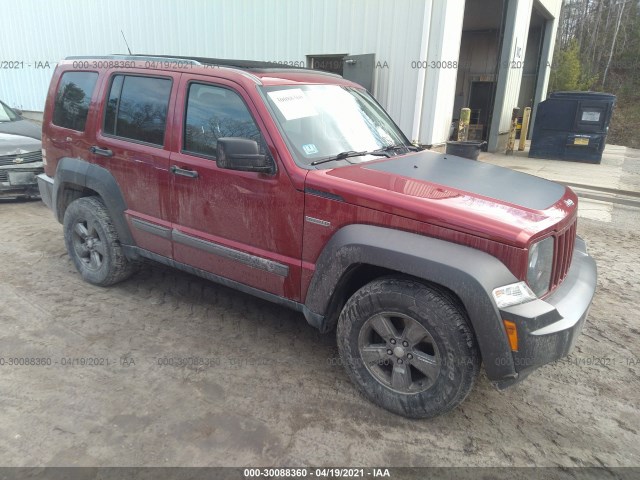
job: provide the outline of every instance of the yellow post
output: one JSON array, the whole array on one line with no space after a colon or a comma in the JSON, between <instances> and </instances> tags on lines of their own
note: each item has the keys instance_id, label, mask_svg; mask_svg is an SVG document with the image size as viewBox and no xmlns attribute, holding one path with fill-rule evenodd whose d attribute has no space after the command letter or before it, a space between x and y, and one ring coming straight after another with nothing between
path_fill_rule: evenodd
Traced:
<instances>
[{"instance_id":1,"label":"yellow post","mask_svg":"<svg viewBox=\"0 0 640 480\"><path fill-rule=\"evenodd\" d=\"M520 133L519 145L518 150L520 151L524 151L526 143L527 138L527 134L529 123L531 112L531 108L527 106L524 110L522 126Z\"/></svg>"},{"instance_id":2,"label":"yellow post","mask_svg":"<svg viewBox=\"0 0 640 480\"><path fill-rule=\"evenodd\" d=\"M457 141L467 141L468 137L468 130L470 122L470 114L471 110L468 108L462 108L461 110L459 123Z\"/></svg>"},{"instance_id":3,"label":"yellow post","mask_svg":"<svg viewBox=\"0 0 640 480\"><path fill-rule=\"evenodd\" d=\"M520 109L516 107L513 109L512 114L510 133L509 134L507 148L505 153L508 155L513 154L515 143L515 139L517 127L517 121Z\"/></svg>"}]
</instances>

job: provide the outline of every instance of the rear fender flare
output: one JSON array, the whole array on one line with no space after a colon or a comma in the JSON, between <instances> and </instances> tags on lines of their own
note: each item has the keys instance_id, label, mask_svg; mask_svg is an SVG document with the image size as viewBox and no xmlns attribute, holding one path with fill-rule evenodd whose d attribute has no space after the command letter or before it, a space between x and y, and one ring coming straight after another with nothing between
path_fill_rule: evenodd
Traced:
<instances>
[{"instance_id":1,"label":"rear fender flare","mask_svg":"<svg viewBox=\"0 0 640 480\"><path fill-rule=\"evenodd\" d=\"M73 187L93 190L100 196L106 207L119 236L120 242L124 245L135 245L132 234L126 221L124 212L128 209L119 186L115 178L107 169L80 159L67 157L61 159L58 163L55 175L52 197L52 204L57 220L62 223L64 216L64 210L61 206L61 200L65 188Z\"/></svg>"}]
</instances>

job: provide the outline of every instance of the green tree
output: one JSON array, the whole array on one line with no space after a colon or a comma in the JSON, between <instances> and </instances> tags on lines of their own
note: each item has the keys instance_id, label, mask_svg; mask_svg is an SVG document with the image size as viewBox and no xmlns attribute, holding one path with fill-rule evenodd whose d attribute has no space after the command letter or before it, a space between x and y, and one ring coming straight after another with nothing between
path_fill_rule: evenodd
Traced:
<instances>
[{"instance_id":1,"label":"green tree","mask_svg":"<svg viewBox=\"0 0 640 480\"><path fill-rule=\"evenodd\" d=\"M553 67L551 73L549 88L550 92L557 91L582 90L581 77L581 70L580 53L578 45L576 41L572 40L566 49L556 51L554 56Z\"/></svg>"}]
</instances>

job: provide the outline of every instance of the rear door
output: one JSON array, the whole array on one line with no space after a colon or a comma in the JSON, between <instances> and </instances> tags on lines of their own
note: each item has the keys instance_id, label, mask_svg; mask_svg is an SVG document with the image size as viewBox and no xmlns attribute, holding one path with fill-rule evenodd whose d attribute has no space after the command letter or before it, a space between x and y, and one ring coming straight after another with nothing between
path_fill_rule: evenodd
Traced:
<instances>
[{"instance_id":1,"label":"rear door","mask_svg":"<svg viewBox=\"0 0 640 480\"><path fill-rule=\"evenodd\" d=\"M169 160L172 137L168 132L172 132L175 103L175 97L181 74L170 72L152 72L132 69L125 72L111 71L103 90L102 121L91 150L94 161L108 169L115 176L127 204L126 217L136 243L139 247L169 258L172 256L169 192Z\"/></svg>"},{"instance_id":2,"label":"rear door","mask_svg":"<svg viewBox=\"0 0 640 480\"><path fill-rule=\"evenodd\" d=\"M281 166L276 150L250 97L240 86L231 81L184 73L181 81L176 116L180 122L180 128L175 128L177 151L171 156L171 195L174 250L174 260L205 271L283 297L299 300L304 193L295 189L288 175ZM218 168L215 160L217 139L223 137L244 137L257 141L262 153L270 155L278 167L274 175L252 172L236 171Z\"/></svg>"},{"instance_id":3,"label":"rear door","mask_svg":"<svg viewBox=\"0 0 640 480\"><path fill-rule=\"evenodd\" d=\"M65 157L88 159L88 149L92 145L95 115L89 115L90 107L98 101L99 95L99 71L64 70L59 67L54 74L43 119L43 147L50 162L48 167L55 169L59 159ZM51 170L47 172L51 176L55 175L55 170Z\"/></svg>"}]
</instances>

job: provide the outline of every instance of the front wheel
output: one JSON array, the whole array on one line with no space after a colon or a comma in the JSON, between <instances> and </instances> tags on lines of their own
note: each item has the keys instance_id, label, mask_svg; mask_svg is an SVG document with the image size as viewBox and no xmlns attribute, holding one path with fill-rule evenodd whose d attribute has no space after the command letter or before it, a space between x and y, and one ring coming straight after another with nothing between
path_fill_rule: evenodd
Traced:
<instances>
[{"instance_id":1,"label":"front wheel","mask_svg":"<svg viewBox=\"0 0 640 480\"><path fill-rule=\"evenodd\" d=\"M65 242L68 253L84 280L90 283L101 286L108 286L126 279L135 271L136 265L129 261L125 256L116 231L105 205L99 197L82 197L72 202L65 211L63 225Z\"/></svg>"},{"instance_id":2,"label":"front wheel","mask_svg":"<svg viewBox=\"0 0 640 480\"><path fill-rule=\"evenodd\" d=\"M467 321L466 315L458 300L446 291L420 283L411 279L390 277L373 281L356 292L347 302L338 321L337 336L340 355L350 377L364 395L379 406L397 414L413 418L425 418L437 416L454 408L463 401L471 390L479 372L480 356L474 335Z\"/></svg>"}]
</instances>

